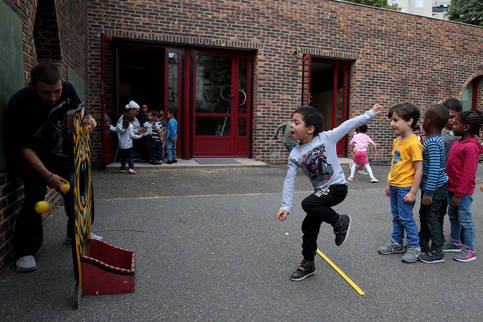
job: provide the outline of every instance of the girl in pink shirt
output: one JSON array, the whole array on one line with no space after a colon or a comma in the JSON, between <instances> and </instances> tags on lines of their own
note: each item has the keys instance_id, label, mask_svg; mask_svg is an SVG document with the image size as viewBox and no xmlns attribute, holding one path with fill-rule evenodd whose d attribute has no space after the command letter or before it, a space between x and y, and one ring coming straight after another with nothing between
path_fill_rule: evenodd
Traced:
<instances>
[{"instance_id":1,"label":"girl in pink shirt","mask_svg":"<svg viewBox=\"0 0 483 322\"><path fill-rule=\"evenodd\" d=\"M366 170L370 177L370 181L373 183L377 183L378 181L374 176L372 170L370 166L369 161L367 154L367 148L370 143L376 151L376 145L372 139L366 134L367 130L367 124L357 128L357 134L353 136L349 144L350 145L354 146L354 152L353 163L351 167L351 171L350 175L347 180L351 182L354 181L354 176L356 169L360 166L364 166Z\"/></svg>"}]
</instances>

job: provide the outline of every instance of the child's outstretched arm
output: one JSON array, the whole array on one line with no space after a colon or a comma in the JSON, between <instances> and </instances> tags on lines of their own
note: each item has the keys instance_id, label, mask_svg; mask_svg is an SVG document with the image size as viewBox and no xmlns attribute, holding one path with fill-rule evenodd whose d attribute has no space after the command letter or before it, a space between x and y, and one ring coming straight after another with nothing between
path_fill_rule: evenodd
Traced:
<instances>
[{"instance_id":1,"label":"child's outstretched arm","mask_svg":"<svg viewBox=\"0 0 483 322\"><path fill-rule=\"evenodd\" d=\"M294 191L296 177L298 166L293 160L289 159L288 164L288 168L286 177L284 181L283 187L282 200L280 209L276 215L276 219L281 221L285 221L286 217L290 213Z\"/></svg>"},{"instance_id":2,"label":"child's outstretched arm","mask_svg":"<svg viewBox=\"0 0 483 322\"><path fill-rule=\"evenodd\" d=\"M329 131L323 132L319 135L326 133L327 139L333 142L337 142L354 129L361 126L365 124L373 118L384 109L380 104L375 104L372 109L357 117L348 120L344 122L334 129Z\"/></svg>"}]
</instances>

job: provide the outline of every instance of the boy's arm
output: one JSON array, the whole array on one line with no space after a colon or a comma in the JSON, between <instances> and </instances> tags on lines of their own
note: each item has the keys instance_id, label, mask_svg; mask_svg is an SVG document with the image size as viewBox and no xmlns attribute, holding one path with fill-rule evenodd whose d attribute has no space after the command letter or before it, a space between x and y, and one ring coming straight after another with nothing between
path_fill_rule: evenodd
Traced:
<instances>
[{"instance_id":1,"label":"boy's arm","mask_svg":"<svg viewBox=\"0 0 483 322\"><path fill-rule=\"evenodd\" d=\"M415 201L415 197L420 186L421 181L423 172L423 169L422 160L417 160L419 161L413 161L413 165L415 169L415 171L414 180L410 190L406 195L403 200L407 203L411 203Z\"/></svg>"},{"instance_id":2,"label":"boy's arm","mask_svg":"<svg viewBox=\"0 0 483 322\"><path fill-rule=\"evenodd\" d=\"M326 133L327 139L333 142L337 142L355 128L359 127L365 124L373 118L382 110L382 106L375 104L372 109L357 117L348 120L339 125L338 127L332 130L320 133Z\"/></svg>"},{"instance_id":3,"label":"boy's arm","mask_svg":"<svg viewBox=\"0 0 483 322\"><path fill-rule=\"evenodd\" d=\"M298 168L296 164L293 160L289 158L288 164L288 168L285 180L283 186L282 198L280 210L284 210L290 212L292 204L297 171Z\"/></svg>"},{"instance_id":4,"label":"boy's arm","mask_svg":"<svg viewBox=\"0 0 483 322\"><path fill-rule=\"evenodd\" d=\"M437 182L438 172L440 161L440 150L438 145L435 141L431 141L424 145L429 154L428 167L427 180L424 189L424 196L432 197L437 187L436 186Z\"/></svg>"}]
</instances>

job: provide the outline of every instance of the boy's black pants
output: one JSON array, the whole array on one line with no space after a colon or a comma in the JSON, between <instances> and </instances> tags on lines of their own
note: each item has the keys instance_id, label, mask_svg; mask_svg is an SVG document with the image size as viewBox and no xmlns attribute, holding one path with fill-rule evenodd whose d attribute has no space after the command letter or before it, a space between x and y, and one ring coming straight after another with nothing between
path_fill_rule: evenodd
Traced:
<instances>
[{"instance_id":1,"label":"boy's black pants","mask_svg":"<svg viewBox=\"0 0 483 322\"><path fill-rule=\"evenodd\" d=\"M316 191L302 201L302 207L307 214L302 224L303 239L302 246L302 253L305 260L309 261L313 261L317 250L317 239L321 223L324 221L334 226L339 220L339 215L331 208L344 200L348 192L348 187L344 184L338 184L336 185L332 185L326 188Z\"/></svg>"},{"instance_id":2,"label":"boy's black pants","mask_svg":"<svg viewBox=\"0 0 483 322\"><path fill-rule=\"evenodd\" d=\"M419 213L420 217L420 230L419 235L421 248L424 249L428 246L430 239L432 242L431 249L441 251L444 243L444 237L441 222L443 218L440 214L444 215L447 205L447 184L446 184L436 189L432 197L432 204L428 206L420 205L420 209ZM423 190L421 198L424 196Z\"/></svg>"}]
</instances>

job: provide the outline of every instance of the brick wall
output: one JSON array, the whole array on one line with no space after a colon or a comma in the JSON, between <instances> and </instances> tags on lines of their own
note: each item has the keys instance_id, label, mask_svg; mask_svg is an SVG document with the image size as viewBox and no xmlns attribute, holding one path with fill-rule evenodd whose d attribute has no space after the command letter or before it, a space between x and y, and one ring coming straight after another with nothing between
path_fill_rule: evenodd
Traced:
<instances>
[{"instance_id":1,"label":"brick wall","mask_svg":"<svg viewBox=\"0 0 483 322\"><path fill-rule=\"evenodd\" d=\"M18 15L22 22L24 58L25 81L26 85L30 79L30 70L38 61L47 60L58 63L65 77L67 77L67 66L70 66L80 75L86 79L87 55L87 0L58 0L54 2L49 0L2 0ZM21 181L7 170L0 173L0 270L13 255L11 239L13 235L16 216L23 202L23 186ZM51 204L53 209L60 204L61 199L55 191L49 189L46 198ZM43 31L34 38L34 30L37 8L44 13L42 17L43 21L41 25L37 25ZM37 56L37 49L41 54L42 58ZM36 40L41 44L36 45ZM55 22L55 12L57 17Z\"/></svg>"},{"instance_id":2,"label":"brick wall","mask_svg":"<svg viewBox=\"0 0 483 322\"><path fill-rule=\"evenodd\" d=\"M236 43L257 44L255 70L253 134L253 157L273 164L285 162L286 155L280 142L270 138L274 126L287 119L294 107L300 104L301 88L302 54L309 53L315 56L352 61L351 116L358 115L377 102L388 107L404 101L409 101L422 108L451 96L458 96L468 78L482 68L483 55L480 47L475 45L483 42L483 28L335 1L316 1L312 0L286 1L137 1L91 0L89 6L89 105L100 114L100 32L119 38L145 40L183 45L246 49ZM393 133L385 116L380 116L371 124L369 133L381 147L376 157L381 160L389 160ZM94 146L94 157L100 160L100 146ZM95 136L94 141L100 142L100 138Z\"/></svg>"}]
</instances>

